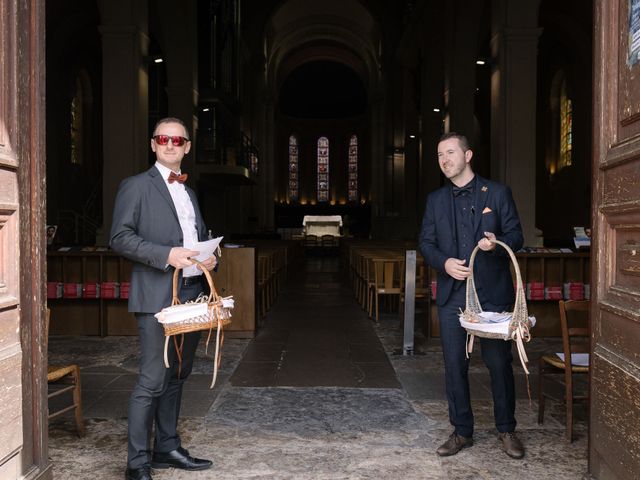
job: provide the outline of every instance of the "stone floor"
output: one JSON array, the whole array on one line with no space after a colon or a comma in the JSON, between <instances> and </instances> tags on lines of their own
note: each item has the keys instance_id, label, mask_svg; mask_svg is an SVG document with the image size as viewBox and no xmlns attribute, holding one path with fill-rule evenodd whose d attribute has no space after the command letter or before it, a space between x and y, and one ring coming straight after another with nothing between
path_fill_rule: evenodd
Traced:
<instances>
[{"instance_id":1,"label":"stone floor","mask_svg":"<svg viewBox=\"0 0 640 480\"><path fill-rule=\"evenodd\" d=\"M212 359L201 344L191 377L186 383L179 429L184 443L193 454L214 460L214 469L202 472L155 470L154 479L537 479L582 479L587 469L587 412L577 408L576 440L571 444L565 443L563 404L549 401L544 425L537 425L537 401L528 401L526 381L521 367L516 366L518 430L528 452L523 460L512 460L499 450L494 427L488 374L476 352L469 371L476 424L475 445L453 457L440 458L433 452L452 430L448 421L441 352L438 339L427 340L417 331L415 356L397 355L403 341L396 314L386 313L375 326L358 307L344 281L336 258L308 259L304 269L282 291L279 300L267 316L265 326L254 340L226 339L218 384L210 391ZM78 439L70 416L55 420L50 427L49 449L56 479L122 479L126 460L126 408L130 391L136 379L137 337L53 337L50 342L50 363L75 362L81 364L87 437ZM533 366L542 351L558 351L558 339L534 339L526 348ZM535 397L537 378L534 371L529 380Z\"/></svg>"}]
</instances>

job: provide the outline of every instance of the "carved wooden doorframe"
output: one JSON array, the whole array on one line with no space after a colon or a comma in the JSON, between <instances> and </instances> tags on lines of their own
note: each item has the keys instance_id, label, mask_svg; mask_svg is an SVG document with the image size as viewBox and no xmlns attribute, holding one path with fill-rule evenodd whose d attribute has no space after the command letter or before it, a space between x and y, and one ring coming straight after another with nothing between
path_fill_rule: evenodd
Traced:
<instances>
[{"instance_id":1,"label":"carved wooden doorframe","mask_svg":"<svg viewBox=\"0 0 640 480\"><path fill-rule=\"evenodd\" d=\"M640 473L640 92L640 0L597 0L594 5L594 111L593 206L594 244L592 248L592 352L590 389L591 395L589 459L589 469L594 478L636 478Z\"/></svg>"},{"instance_id":2,"label":"carved wooden doorframe","mask_svg":"<svg viewBox=\"0 0 640 480\"><path fill-rule=\"evenodd\" d=\"M0 478L52 478L51 467L48 459L46 383L47 356L43 322L46 305L45 288L45 270L46 246L44 232L45 216L44 69L44 0L0 0L0 419Z\"/></svg>"}]
</instances>

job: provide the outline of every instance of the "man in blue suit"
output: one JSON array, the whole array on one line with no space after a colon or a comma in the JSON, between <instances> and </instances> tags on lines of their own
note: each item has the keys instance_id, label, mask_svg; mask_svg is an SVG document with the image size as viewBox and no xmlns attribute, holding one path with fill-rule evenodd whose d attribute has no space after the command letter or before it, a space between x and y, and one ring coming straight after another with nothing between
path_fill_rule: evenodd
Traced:
<instances>
[{"instance_id":1,"label":"man in blue suit","mask_svg":"<svg viewBox=\"0 0 640 480\"><path fill-rule=\"evenodd\" d=\"M450 422L454 427L454 431L446 442L437 449L438 456L452 455L473 444L474 417L471 409L466 351L467 334L459 322L459 312L465 308L465 281L471 274L468 264L472 252L477 244L480 248L474 266L474 278L477 292L483 311L509 311L515 299L509 259L505 251L496 250L495 239L503 241L515 252L523 246L523 236L517 211L509 187L474 174L470 163L473 155L466 136L452 132L442 136L438 145L438 158L440 169L451 182L428 195L420 237L420 248L427 263L437 270L437 294L436 299L445 367L446 388ZM511 341L481 338L482 357L490 372L493 397L495 422L503 448L511 458L524 457L524 447L516 434L514 378L512 368Z\"/></svg>"},{"instance_id":2,"label":"man in blue suit","mask_svg":"<svg viewBox=\"0 0 640 480\"><path fill-rule=\"evenodd\" d=\"M183 384L191 371L201 332L185 333L180 368L173 342L169 342L171 368L164 367L164 330L153 315L172 303L172 277L175 269L181 269L179 280L179 297L182 302L195 299L203 290L202 271L191 263L190 258L198 254L193 248L197 242L207 239L207 232L194 191L184 184L187 175L180 171L181 161L191 148L187 126L180 119L166 118L156 123L150 149L155 152L157 161L148 171L126 179L120 184L115 203L110 243L113 250L133 261L128 309L135 314L138 325L140 344L140 364L138 380L130 398L128 420L128 459L125 480L152 480L151 468L176 468L188 470L201 470L209 468L213 462L192 457L183 447L176 431L181 402ZM203 268L213 270L217 259L213 256L202 263ZM150 452L149 438L155 420L155 438L153 456Z\"/></svg>"}]
</instances>

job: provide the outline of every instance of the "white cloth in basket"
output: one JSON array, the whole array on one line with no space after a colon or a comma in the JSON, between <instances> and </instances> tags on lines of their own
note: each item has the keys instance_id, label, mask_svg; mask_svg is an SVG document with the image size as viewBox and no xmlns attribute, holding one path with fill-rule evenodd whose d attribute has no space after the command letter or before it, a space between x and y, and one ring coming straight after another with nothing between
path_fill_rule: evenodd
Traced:
<instances>
[{"instance_id":1,"label":"white cloth in basket","mask_svg":"<svg viewBox=\"0 0 640 480\"><path fill-rule=\"evenodd\" d=\"M192 303L180 304L164 308L154 316L163 324L173 324L183 322L189 319L200 317L206 318L208 310L208 303L204 302L196 302ZM234 301L232 296L221 298L223 308L234 308Z\"/></svg>"},{"instance_id":2,"label":"white cloth in basket","mask_svg":"<svg viewBox=\"0 0 640 480\"><path fill-rule=\"evenodd\" d=\"M481 312L475 315L481 321L475 322L471 322L464 320L463 315L459 316L461 326L469 331L470 330L474 331L494 334L504 336L505 339L509 339L510 333L509 328L510 322L512 318L512 314L507 312L502 313L494 312ZM535 326L536 320L534 316L529 316L531 327Z\"/></svg>"}]
</instances>

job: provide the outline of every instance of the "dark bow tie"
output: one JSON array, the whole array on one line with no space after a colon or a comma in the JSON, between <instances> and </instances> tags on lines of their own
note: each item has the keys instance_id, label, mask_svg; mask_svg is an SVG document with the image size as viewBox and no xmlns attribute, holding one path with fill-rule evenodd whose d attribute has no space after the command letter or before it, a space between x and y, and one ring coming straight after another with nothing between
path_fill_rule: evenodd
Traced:
<instances>
[{"instance_id":1,"label":"dark bow tie","mask_svg":"<svg viewBox=\"0 0 640 480\"><path fill-rule=\"evenodd\" d=\"M454 196L458 196L465 192L470 195L473 193L473 185L469 184L466 185L460 188L454 185L453 186L453 194Z\"/></svg>"},{"instance_id":2,"label":"dark bow tie","mask_svg":"<svg viewBox=\"0 0 640 480\"><path fill-rule=\"evenodd\" d=\"M168 180L169 185L175 181L182 184L183 183L187 180L188 176L188 174L184 173L179 175L172 171L171 170Z\"/></svg>"}]
</instances>

